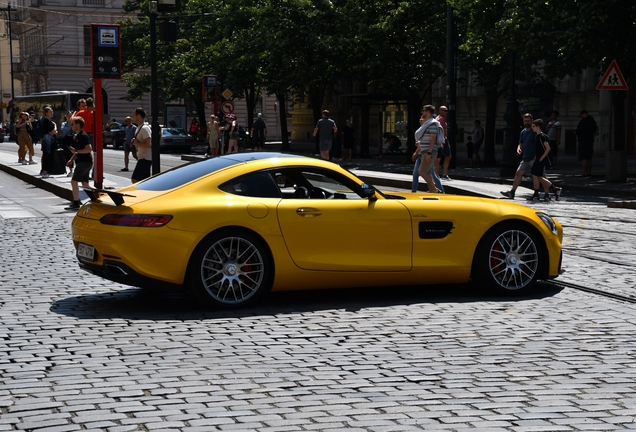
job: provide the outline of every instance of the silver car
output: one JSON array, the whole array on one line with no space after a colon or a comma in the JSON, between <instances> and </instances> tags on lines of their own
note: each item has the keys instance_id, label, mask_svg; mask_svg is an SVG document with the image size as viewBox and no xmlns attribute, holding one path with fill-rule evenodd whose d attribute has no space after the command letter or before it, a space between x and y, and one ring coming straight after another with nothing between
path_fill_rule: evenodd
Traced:
<instances>
[{"instance_id":1,"label":"silver car","mask_svg":"<svg viewBox=\"0 0 636 432\"><path fill-rule=\"evenodd\" d=\"M185 151L190 151L192 147L195 143L195 139L184 130L181 128L163 127L161 130L160 147L162 149L177 149Z\"/></svg>"}]
</instances>

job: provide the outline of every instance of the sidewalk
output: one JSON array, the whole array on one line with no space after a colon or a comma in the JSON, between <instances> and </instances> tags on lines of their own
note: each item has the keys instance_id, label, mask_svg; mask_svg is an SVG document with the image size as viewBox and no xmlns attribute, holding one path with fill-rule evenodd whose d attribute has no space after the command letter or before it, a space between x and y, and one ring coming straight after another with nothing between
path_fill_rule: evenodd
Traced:
<instances>
[{"instance_id":1,"label":"sidewalk","mask_svg":"<svg viewBox=\"0 0 636 432\"><path fill-rule=\"evenodd\" d=\"M72 201L72 195L71 178L66 176L66 174L58 175L53 175L47 178L42 178L40 175L41 166L39 162L39 154L35 158L38 163L34 165L22 165L17 162L17 154L14 152L0 151L0 170L5 172L28 183L52 193L68 201ZM108 174L104 174L103 188L108 189L118 189L130 185L130 179L118 176ZM80 187L80 198L83 202L89 198Z\"/></svg>"},{"instance_id":2,"label":"sidewalk","mask_svg":"<svg viewBox=\"0 0 636 432\"><path fill-rule=\"evenodd\" d=\"M636 158L628 157L628 180L624 183L610 183L605 181L605 159L600 157L594 159L593 177L585 178L581 176L581 165L575 156L559 156L557 169L548 171L548 176L556 185L563 187L565 196L570 193L590 194L600 199L607 199L609 207L619 207L636 208L636 187ZM509 189L513 178L501 178L499 167L469 166L465 158L460 157L456 168L449 170L450 181L442 181L447 193L495 198L501 198L500 191ZM337 158L333 161L351 171L365 181L374 185L411 190L413 163L406 159L406 155L389 155L380 160L373 158L355 158L350 162L341 161ZM0 151L0 169L27 182L68 200L72 200L70 179L64 175L53 176L43 180L39 175L40 165L18 165L15 152ZM105 173L104 188L115 189L130 185L130 179ZM292 152L313 157L313 143L291 143ZM518 200L532 193L532 182L530 177L526 177L517 192ZM266 143L267 151L278 151L281 143ZM182 160L187 161L202 159L203 155L183 155ZM420 179L420 191L426 190L426 184ZM88 199L82 191L82 200Z\"/></svg>"}]
</instances>

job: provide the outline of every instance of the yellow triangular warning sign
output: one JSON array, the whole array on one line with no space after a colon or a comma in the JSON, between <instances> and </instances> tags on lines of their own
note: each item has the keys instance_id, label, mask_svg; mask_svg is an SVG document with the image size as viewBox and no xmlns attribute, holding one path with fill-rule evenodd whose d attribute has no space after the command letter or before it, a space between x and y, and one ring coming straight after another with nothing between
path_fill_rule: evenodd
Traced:
<instances>
[{"instance_id":1,"label":"yellow triangular warning sign","mask_svg":"<svg viewBox=\"0 0 636 432\"><path fill-rule=\"evenodd\" d=\"M599 83L596 88L598 90L628 90L627 84L615 60L612 62Z\"/></svg>"}]
</instances>

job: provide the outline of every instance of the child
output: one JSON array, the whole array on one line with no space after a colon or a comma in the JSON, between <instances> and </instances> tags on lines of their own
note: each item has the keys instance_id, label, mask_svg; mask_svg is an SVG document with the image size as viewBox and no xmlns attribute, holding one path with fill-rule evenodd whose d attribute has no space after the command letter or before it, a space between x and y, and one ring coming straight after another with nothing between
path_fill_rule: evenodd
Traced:
<instances>
[{"instance_id":1,"label":"child","mask_svg":"<svg viewBox=\"0 0 636 432\"><path fill-rule=\"evenodd\" d=\"M474 145L472 141L472 136L468 136L467 138L467 142L466 147L467 156L471 165L472 165L473 161Z\"/></svg>"},{"instance_id":2,"label":"child","mask_svg":"<svg viewBox=\"0 0 636 432\"><path fill-rule=\"evenodd\" d=\"M51 177L49 173L53 170L54 159L53 158L53 153L57 147L57 142L55 136L58 132L55 126L50 132L45 135L42 140L42 156L41 160L42 166L41 175L42 173L42 178L47 178Z\"/></svg>"}]
</instances>

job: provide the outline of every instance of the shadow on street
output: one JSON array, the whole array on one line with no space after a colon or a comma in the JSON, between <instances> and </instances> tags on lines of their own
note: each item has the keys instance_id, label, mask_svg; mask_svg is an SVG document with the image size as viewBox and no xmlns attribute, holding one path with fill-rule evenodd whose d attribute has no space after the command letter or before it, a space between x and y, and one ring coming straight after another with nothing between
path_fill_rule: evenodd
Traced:
<instances>
[{"instance_id":1,"label":"shadow on street","mask_svg":"<svg viewBox=\"0 0 636 432\"><path fill-rule=\"evenodd\" d=\"M493 294L473 284L455 285L439 285L408 287L384 287L283 292L269 293L258 300L256 305L234 310L221 310L207 309L185 292L165 289L147 289L131 288L99 294L71 297L56 301L50 308L51 312L81 319L103 319L118 318L132 320L207 320L249 317L260 315L270 315L291 314L338 309L349 311L357 311L363 309L424 304L490 302L520 302L545 298L553 296L560 292L563 288L547 282L540 282L533 291L520 296Z\"/></svg>"}]
</instances>

